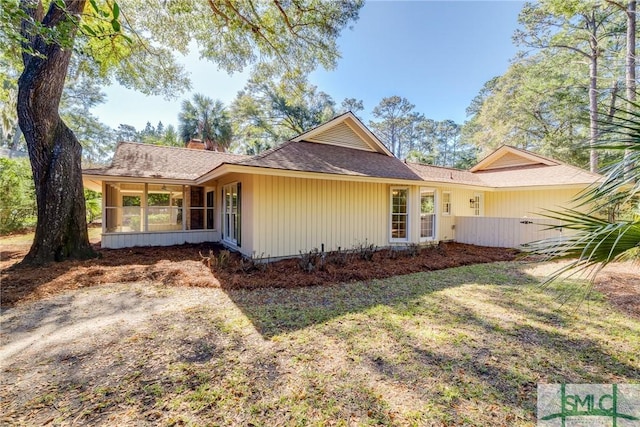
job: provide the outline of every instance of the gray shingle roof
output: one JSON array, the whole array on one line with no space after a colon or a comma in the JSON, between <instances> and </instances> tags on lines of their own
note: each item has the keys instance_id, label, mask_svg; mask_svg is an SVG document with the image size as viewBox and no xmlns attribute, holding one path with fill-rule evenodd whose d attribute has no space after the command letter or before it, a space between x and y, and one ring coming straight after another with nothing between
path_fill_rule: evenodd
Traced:
<instances>
[{"instance_id":1,"label":"gray shingle roof","mask_svg":"<svg viewBox=\"0 0 640 427\"><path fill-rule=\"evenodd\" d=\"M487 170L481 170L473 173L487 186L499 188L541 186L568 185L589 185L602 179L602 176L565 164L546 165L540 164L534 165Z\"/></svg>"},{"instance_id":2,"label":"gray shingle roof","mask_svg":"<svg viewBox=\"0 0 640 427\"><path fill-rule=\"evenodd\" d=\"M432 182L473 185L481 186L485 184L474 174L468 171L464 170L414 163L409 163L406 164L418 175L425 181Z\"/></svg>"},{"instance_id":3,"label":"gray shingle roof","mask_svg":"<svg viewBox=\"0 0 640 427\"><path fill-rule=\"evenodd\" d=\"M413 163L407 163L424 181L458 184L463 184L496 188L525 187L568 185L588 185L600 180L601 176L569 165L558 163L552 165L538 164L486 170L481 170L474 172Z\"/></svg>"},{"instance_id":4,"label":"gray shingle roof","mask_svg":"<svg viewBox=\"0 0 640 427\"><path fill-rule=\"evenodd\" d=\"M421 180L418 175L399 159L384 154L319 143L289 141L275 148L264 152L254 157L234 162L240 165L286 170L335 174L351 176L373 177L408 180Z\"/></svg>"},{"instance_id":5,"label":"gray shingle roof","mask_svg":"<svg viewBox=\"0 0 640 427\"><path fill-rule=\"evenodd\" d=\"M384 154L319 143L290 141L253 157L228 153L127 142L119 142L111 165L103 168L84 169L83 173L87 175L186 180L193 181L225 163L253 167L365 177L411 180L498 188L584 184L591 184L602 177L562 163L551 165L540 164L487 170L470 171L413 163L405 163L398 159Z\"/></svg>"},{"instance_id":6,"label":"gray shingle roof","mask_svg":"<svg viewBox=\"0 0 640 427\"><path fill-rule=\"evenodd\" d=\"M100 175L126 177L175 179L184 180L194 180L223 163L235 162L246 158L249 156L210 151L127 142L121 142L117 145L111 165L103 168L84 169L83 173L89 175Z\"/></svg>"}]
</instances>

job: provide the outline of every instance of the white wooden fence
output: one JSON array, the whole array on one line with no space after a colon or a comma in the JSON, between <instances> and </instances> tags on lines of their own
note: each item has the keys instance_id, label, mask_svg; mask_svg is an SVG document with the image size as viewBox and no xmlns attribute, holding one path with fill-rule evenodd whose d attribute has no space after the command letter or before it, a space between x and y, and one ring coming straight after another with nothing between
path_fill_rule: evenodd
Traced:
<instances>
[{"instance_id":1,"label":"white wooden fence","mask_svg":"<svg viewBox=\"0 0 640 427\"><path fill-rule=\"evenodd\" d=\"M485 217L465 217L457 216L455 227L455 240L459 242L483 246L516 248L525 243L543 239L561 237L564 231L559 229L548 230L550 225L559 225L560 221L542 218L507 218Z\"/></svg>"}]
</instances>

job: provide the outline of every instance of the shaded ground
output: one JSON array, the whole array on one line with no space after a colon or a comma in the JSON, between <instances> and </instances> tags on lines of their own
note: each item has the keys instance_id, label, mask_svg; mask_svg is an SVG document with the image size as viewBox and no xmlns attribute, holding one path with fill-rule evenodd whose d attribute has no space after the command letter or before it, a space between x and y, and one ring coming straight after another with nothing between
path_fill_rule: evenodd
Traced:
<instances>
[{"instance_id":1,"label":"shaded ground","mask_svg":"<svg viewBox=\"0 0 640 427\"><path fill-rule=\"evenodd\" d=\"M559 283L542 290L538 280L559 267L556 263L488 262L514 258L514 251L450 244L424 249L419 254L379 252L368 262L356 252L346 257L316 259L313 273L303 272L297 259L273 264L265 268L230 258L222 269L219 248L202 245L100 251L101 259L53 264L44 268L13 268L29 247L24 235L0 240L2 292L0 343L0 424L5 425L427 425L534 425L537 383L629 383L640 379L640 276L637 265L619 264L608 267L581 305L560 305L575 289L576 282ZM200 257L214 250L213 274ZM412 274L400 274L479 262L488 263Z\"/></svg>"},{"instance_id":2,"label":"shaded ground","mask_svg":"<svg viewBox=\"0 0 640 427\"><path fill-rule=\"evenodd\" d=\"M640 379L640 320L621 312L596 290L578 310L571 306L559 309L559 301L572 287L561 283L543 290L537 284L547 265L512 262L500 262L392 277L381 280L302 288L224 289L175 286L163 276L156 279L74 289L35 301L25 301L2 311L0 338L0 425L218 425L273 426L308 425L535 426L536 385L540 383L629 383ZM136 253L139 271L184 262L199 262L164 259L153 262ZM73 280L83 280L77 271Z\"/></svg>"},{"instance_id":3,"label":"shaded ground","mask_svg":"<svg viewBox=\"0 0 640 427\"><path fill-rule=\"evenodd\" d=\"M100 258L91 260L54 263L44 267L15 267L28 251L28 245L12 243L0 245L0 279L2 283L2 306L12 306L19 302L36 300L53 295L62 291L112 283L137 282L146 280L173 286L220 287L224 289L250 289L268 287L289 288L376 279L422 271L435 270L471 264L510 260L515 259L516 251L509 249L480 247L455 243L443 243L437 246L409 251L380 251L373 254L371 260L361 259L371 254L363 250L340 254L329 254L323 260L315 259L313 271L307 272L301 268L299 259L285 260L263 265L244 262L237 254L231 254L229 259L220 260L220 246L203 244L166 247L145 247L117 250L99 249ZM207 256L213 251L212 272L207 262L203 263L201 254Z\"/></svg>"}]
</instances>

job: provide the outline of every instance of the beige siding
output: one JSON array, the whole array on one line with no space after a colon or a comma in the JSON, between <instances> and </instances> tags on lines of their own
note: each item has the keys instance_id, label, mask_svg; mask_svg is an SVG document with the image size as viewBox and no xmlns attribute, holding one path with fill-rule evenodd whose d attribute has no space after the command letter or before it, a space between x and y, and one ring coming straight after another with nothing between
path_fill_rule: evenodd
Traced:
<instances>
[{"instance_id":1,"label":"beige siding","mask_svg":"<svg viewBox=\"0 0 640 427\"><path fill-rule=\"evenodd\" d=\"M578 191L574 189L554 190L545 189L545 190L504 191L492 192L487 192L485 196L485 216L492 217L508 217L512 218L533 217L541 217L542 210L559 210L573 206L571 201L576 195Z\"/></svg>"},{"instance_id":2,"label":"beige siding","mask_svg":"<svg viewBox=\"0 0 640 427\"><path fill-rule=\"evenodd\" d=\"M255 176L253 188L253 250L256 254L271 257L298 255L300 251L307 251L324 246L327 251L343 248L350 248L365 241L380 246L388 246L389 212L389 186L384 184L351 182L270 176Z\"/></svg>"},{"instance_id":3,"label":"beige siding","mask_svg":"<svg viewBox=\"0 0 640 427\"><path fill-rule=\"evenodd\" d=\"M456 232L455 225L457 216L474 216L474 209L471 208L469 200L476 194L484 194L483 192L470 189L451 187L438 187L436 196L437 210L436 224L437 230L437 240L456 240ZM450 192L451 197L451 215L443 215L442 193L446 191Z\"/></svg>"},{"instance_id":4,"label":"beige siding","mask_svg":"<svg viewBox=\"0 0 640 427\"><path fill-rule=\"evenodd\" d=\"M371 147L362 140L362 139L344 122L325 131L308 140L312 142L325 143L350 148L369 151L374 151Z\"/></svg>"}]
</instances>

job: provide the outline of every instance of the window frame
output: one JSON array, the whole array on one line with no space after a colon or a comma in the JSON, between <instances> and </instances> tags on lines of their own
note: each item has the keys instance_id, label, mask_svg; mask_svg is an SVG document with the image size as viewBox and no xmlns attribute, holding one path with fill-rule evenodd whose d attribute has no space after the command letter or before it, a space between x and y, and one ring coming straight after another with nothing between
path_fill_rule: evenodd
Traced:
<instances>
[{"instance_id":1,"label":"window frame","mask_svg":"<svg viewBox=\"0 0 640 427\"><path fill-rule=\"evenodd\" d=\"M483 194L481 193L474 193L474 198L473 196L474 203L473 212L473 216L480 217L484 216L483 205L482 207L483 201Z\"/></svg>"},{"instance_id":2,"label":"window frame","mask_svg":"<svg viewBox=\"0 0 640 427\"><path fill-rule=\"evenodd\" d=\"M451 191L443 191L442 194L442 215L445 216L452 216L452 212Z\"/></svg>"},{"instance_id":3,"label":"window frame","mask_svg":"<svg viewBox=\"0 0 640 427\"><path fill-rule=\"evenodd\" d=\"M410 232L410 211L411 207L410 198L410 188L402 186L390 186L389 197L389 242L393 243L396 242L409 242ZM405 237L393 237L393 231L394 215L402 215L405 219ZM394 192L400 190L405 191L405 213L394 213L393 209L394 205Z\"/></svg>"},{"instance_id":4,"label":"window frame","mask_svg":"<svg viewBox=\"0 0 640 427\"><path fill-rule=\"evenodd\" d=\"M216 230L216 226L217 224L215 212L216 200L216 192L215 188L205 187L205 229L210 230ZM211 224L209 223L211 219ZM208 226L211 225L211 227Z\"/></svg>"},{"instance_id":5,"label":"window frame","mask_svg":"<svg viewBox=\"0 0 640 427\"><path fill-rule=\"evenodd\" d=\"M221 193L222 199L222 223L221 225L222 239L227 244L237 247L241 247L241 191L242 187L240 181L235 181L223 185ZM233 228L233 237L230 236L229 230ZM230 188L229 199L227 192Z\"/></svg>"},{"instance_id":6,"label":"window frame","mask_svg":"<svg viewBox=\"0 0 640 427\"><path fill-rule=\"evenodd\" d=\"M438 223L437 208L439 200L436 189L432 187L421 187L419 197L420 204L419 205L420 231L419 236L420 242L433 241L437 239L437 234L438 232L437 227ZM424 237L422 235L422 196L427 193L431 194L433 198L433 211L428 215L432 215L432 235Z\"/></svg>"}]
</instances>

